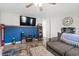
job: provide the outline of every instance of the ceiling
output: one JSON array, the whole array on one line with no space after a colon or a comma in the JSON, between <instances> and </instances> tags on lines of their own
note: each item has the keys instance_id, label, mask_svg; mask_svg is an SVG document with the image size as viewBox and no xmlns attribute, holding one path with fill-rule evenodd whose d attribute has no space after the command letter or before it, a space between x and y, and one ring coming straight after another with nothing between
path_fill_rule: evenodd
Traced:
<instances>
[{"instance_id":1,"label":"ceiling","mask_svg":"<svg viewBox=\"0 0 79 59\"><path fill-rule=\"evenodd\" d=\"M38 7L34 6L34 5L29 8L24 7L28 4L26 3L0 3L0 12L8 12L17 13L21 15L31 16L36 17L45 17L49 16L62 15L60 14L64 15L62 14L73 13L78 13L79 11L79 3L58 3L55 5L53 5L45 3L43 5L43 11L41 12Z\"/></svg>"}]
</instances>

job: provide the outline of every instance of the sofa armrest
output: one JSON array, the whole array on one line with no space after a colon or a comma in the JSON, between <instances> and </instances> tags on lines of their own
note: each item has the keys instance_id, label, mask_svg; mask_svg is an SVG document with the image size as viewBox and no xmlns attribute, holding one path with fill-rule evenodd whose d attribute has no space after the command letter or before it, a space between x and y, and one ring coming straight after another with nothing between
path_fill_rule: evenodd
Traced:
<instances>
[{"instance_id":1,"label":"sofa armrest","mask_svg":"<svg viewBox=\"0 0 79 59\"><path fill-rule=\"evenodd\" d=\"M58 41L58 37L52 37L54 38L50 38L49 41Z\"/></svg>"}]
</instances>

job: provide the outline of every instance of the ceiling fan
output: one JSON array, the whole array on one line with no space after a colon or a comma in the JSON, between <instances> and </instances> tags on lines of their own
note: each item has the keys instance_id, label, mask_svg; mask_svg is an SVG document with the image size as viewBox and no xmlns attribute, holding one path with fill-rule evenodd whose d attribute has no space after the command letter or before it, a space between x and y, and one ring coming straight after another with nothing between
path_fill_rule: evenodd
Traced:
<instances>
[{"instance_id":1,"label":"ceiling fan","mask_svg":"<svg viewBox=\"0 0 79 59\"><path fill-rule=\"evenodd\" d=\"M43 11L43 3L28 3L26 6L26 8L29 8L34 5L39 8L40 11ZM51 5L56 5L56 3L47 3Z\"/></svg>"}]
</instances>

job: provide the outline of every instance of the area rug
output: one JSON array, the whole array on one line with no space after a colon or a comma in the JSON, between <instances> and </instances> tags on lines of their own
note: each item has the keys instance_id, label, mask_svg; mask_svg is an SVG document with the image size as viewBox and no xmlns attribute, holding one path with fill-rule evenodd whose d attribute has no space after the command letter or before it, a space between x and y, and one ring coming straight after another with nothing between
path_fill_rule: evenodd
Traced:
<instances>
[{"instance_id":1,"label":"area rug","mask_svg":"<svg viewBox=\"0 0 79 59\"><path fill-rule=\"evenodd\" d=\"M41 41L34 41L32 42L28 42L21 44L21 43L13 45L9 45L5 46L3 50L3 54L1 55L6 56L30 56L30 48L31 48L43 45L43 42Z\"/></svg>"}]
</instances>

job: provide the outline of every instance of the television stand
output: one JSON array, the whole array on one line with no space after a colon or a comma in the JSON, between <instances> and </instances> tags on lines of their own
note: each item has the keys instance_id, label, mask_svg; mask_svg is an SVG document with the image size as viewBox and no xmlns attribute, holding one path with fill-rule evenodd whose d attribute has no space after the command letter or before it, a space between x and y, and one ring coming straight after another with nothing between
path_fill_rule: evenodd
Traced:
<instances>
[{"instance_id":1,"label":"television stand","mask_svg":"<svg viewBox=\"0 0 79 59\"><path fill-rule=\"evenodd\" d=\"M29 36L26 36L25 38L27 43L28 42L32 42L33 38L30 34Z\"/></svg>"}]
</instances>

